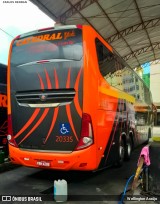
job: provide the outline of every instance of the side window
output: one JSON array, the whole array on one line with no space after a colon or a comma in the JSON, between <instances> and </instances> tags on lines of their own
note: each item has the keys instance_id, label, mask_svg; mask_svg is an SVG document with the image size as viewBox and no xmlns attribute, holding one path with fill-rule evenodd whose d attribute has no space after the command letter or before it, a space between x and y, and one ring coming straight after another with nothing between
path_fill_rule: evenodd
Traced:
<instances>
[{"instance_id":1,"label":"side window","mask_svg":"<svg viewBox=\"0 0 160 204\"><path fill-rule=\"evenodd\" d=\"M140 79L138 75L136 74L134 70L127 66L116 53L113 53L98 39L95 40L99 68L100 72L106 81L112 86L129 94L136 98L139 102L140 101L148 103L151 103L151 98L150 94L144 84Z\"/></svg>"},{"instance_id":2,"label":"side window","mask_svg":"<svg viewBox=\"0 0 160 204\"><path fill-rule=\"evenodd\" d=\"M98 61L100 71L103 77L104 77L110 73L114 73L115 71L115 61L113 53L106 47L102 44L102 42L97 39L96 40L96 46Z\"/></svg>"},{"instance_id":3,"label":"side window","mask_svg":"<svg viewBox=\"0 0 160 204\"><path fill-rule=\"evenodd\" d=\"M132 71L127 67L125 66L122 71L122 75L123 87L123 91L124 91L132 95L134 94L135 87L134 83L134 79Z\"/></svg>"},{"instance_id":4,"label":"side window","mask_svg":"<svg viewBox=\"0 0 160 204\"><path fill-rule=\"evenodd\" d=\"M121 90L123 90L122 75L122 70L123 66L118 56L113 53L98 39L97 38L95 42L96 44L96 48L98 61L99 67L100 72L105 79L110 85L115 87Z\"/></svg>"}]
</instances>

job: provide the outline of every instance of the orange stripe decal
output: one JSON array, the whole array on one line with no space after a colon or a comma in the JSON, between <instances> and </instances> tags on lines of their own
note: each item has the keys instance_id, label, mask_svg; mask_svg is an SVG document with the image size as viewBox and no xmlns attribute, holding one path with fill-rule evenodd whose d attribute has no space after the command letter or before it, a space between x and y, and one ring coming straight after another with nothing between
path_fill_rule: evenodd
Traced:
<instances>
[{"instance_id":1,"label":"orange stripe decal","mask_svg":"<svg viewBox=\"0 0 160 204\"><path fill-rule=\"evenodd\" d=\"M71 126L73 132L75 136L77 141L79 141L78 137L75 130L73 122L71 115L70 105L66 105L66 110L69 122ZM66 88L69 88L70 86L70 72L71 72L69 68L68 73L68 75L67 79Z\"/></svg>"},{"instance_id":2,"label":"orange stripe decal","mask_svg":"<svg viewBox=\"0 0 160 204\"><path fill-rule=\"evenodd\" d=\"M43 113L39 120L38 121L34 126L24 138L20 141L18 145L22 143L25 139L27 139L32 132L40 125L48 113L49 109L50 108L46 108Z\"/></svg>"},{"instance_id":3,"label":"orange stripe decal","mask_svg":"<svg viewBox=\"0 0 160 204\"><path fill-rule=\"evenodd\" d=\"M59 107L55 108L52 121L49 131L46 138L44 142L44 145L46 143L54 127L57 117L59 109Z\"/></svg>"},{"instance_id":4,"label":"orange stripe decal","mask_svg":"<svg viewBox=\"0 0 160 204\"><path fill-rule=\"evenodd\" d=\"M51 125L48 133L46 138L44 142L44 145L46 143L53 129L58 115L59 107L58 107L56 108L55 109L53 115L53 117ZM55 83L55 88L58 89L59 88L58 77L56 71L56 69L54 69L54 73Z\"/></svg>"},{"instance_id":5,"label":"orange stripe decal","mask_svg":"<svg viewBox=\"0 0 160 204\"><path fill-rule=\"evenodd\" d=\"M40 111L40 109L38 108L36 109L35 110L32 115L28 121L23 127L14 137L15 138L16 138L21 134L29 127L36 117ZM44 89L44 84L40 75L39 73L38 76L40 81L40 85L42 90Z\"/></svg>"},{"instance_id":6,"label":"orange stripe decal","mask_svg":"<svg viewBox=\"0 0 160 204\"><path fill-rule=\"evenodd\" d=\"M76 82L75 83L75 87L74 87L76 91L76 96L75 94L74 102L77 112L81 118L82 116L82 110L79 103L78 94L78 88L80 79L81 71L82 73L82 68L81 68L77 76Z\"/></svg>"},{"instance_id":7,"label":"orange stripe decal","mask_svg":"<svg viewBox=\"0 0 160 204\"><path fill-rule=\"evenodd\" d=\"M23 142L26 138L28 138L31 133L40 125L46 116L49 110L49 108L45 108L45 109L42 115L38 121L34 126L29 132L20 142L18 145ZM35 118L39 112L40 110L41 109L36 109L33 114L29 121L28 121L26 125L27 127L25 128L25 125L24 127L25 129L32 123ZM45 71L47 81L48 89L51 89L51 84L46 68ZM42 79L40 75L38 74L39 79L40 81L41 89L44 89L44 84ZM34 118L34 114L35 114L35 116ZM37 113L37 114L36 114L34 113ZM23 132L22 130L21 132ZM18 137L17 135L16 137Z\"/></svg>"},{"instance_id":8,"label":"orange stripe decal","mask_svg":"<svg viewBox=\"0 0 160 204\"><path fill-rule=\"evenodd\" d=\"M57 90L59 87L58 77L57 74L56 69L54 69L54 73L55 81L55 86Z\"/></svg>"},{"instance_id":9,"label":"orange stripe decal","mask_svg":"<svg viewBox=\"0 0 160 204\"><path fill-rule=\"evenodd\" d=\"M40 75L39 73L38 75L40 82L41 89L44 90L44 84Z\"/></svg>"},{"instance_id":10,"label":"orange stripe decal","mask_svg":"<svg viewBox=\"0 0 160 204\"><path fill-rule=\"evenodd\" d=\"M29 127L34 120L37 116L40 110L38 107L37 110L36 108L32 115L28 121L23 127L14 137L15 138L16 138Z\"/></svg>"},{"instance_id":11,"label":"orange stripe decal","mask_svg":"<svg viewBox=\"0 0 160 204\"><path fill-rule=\"evenodd\" d=\"M51 87L51 83L47 70L45 68L44 72L45 71L47 83L48 89L51 89L52 85Z\"/></svg>"}]
</instances>

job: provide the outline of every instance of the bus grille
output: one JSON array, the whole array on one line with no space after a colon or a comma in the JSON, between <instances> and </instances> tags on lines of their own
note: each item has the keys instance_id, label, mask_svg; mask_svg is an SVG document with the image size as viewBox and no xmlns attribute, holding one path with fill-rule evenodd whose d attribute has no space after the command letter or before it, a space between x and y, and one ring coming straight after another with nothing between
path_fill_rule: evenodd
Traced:
<instances>
[{"instance_id":1,"label":"bus grille","mask_svg":"<svg viewBox=\"0 0 160 204\"><path fill-rule=\"evenodd\" d=\"M75 94L76 93L74 89L51 89L53 90L35 91L31 91L17 92L16 94L16 98L19 105L29 107L53 107L60 106L64 105L69 104L73 101Z\"/></svg>"}]
</instances>

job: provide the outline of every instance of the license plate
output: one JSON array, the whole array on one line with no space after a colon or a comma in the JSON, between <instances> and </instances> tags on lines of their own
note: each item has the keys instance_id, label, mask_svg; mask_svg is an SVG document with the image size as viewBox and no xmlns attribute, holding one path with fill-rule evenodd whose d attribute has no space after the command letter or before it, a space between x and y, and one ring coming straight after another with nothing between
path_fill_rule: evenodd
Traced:
<instances>
[{"instance_id":1,"label":"license plate","mask_svg":"<svg viewBox=\"0 0 160 204\"><path fill-rule=\"evenodd\" d=\"M37 165L40 166L50 167L51 166L50 162L46 161L37 161Z\"/></svg>"}]
</instances>

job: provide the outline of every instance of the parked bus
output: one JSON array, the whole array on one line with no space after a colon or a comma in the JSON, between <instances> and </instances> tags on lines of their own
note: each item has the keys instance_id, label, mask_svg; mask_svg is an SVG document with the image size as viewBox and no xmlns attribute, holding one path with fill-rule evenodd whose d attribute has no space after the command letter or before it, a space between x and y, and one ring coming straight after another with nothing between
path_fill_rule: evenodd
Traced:
<instances>
[{"instance_id":1,"label":"parked bus","mask_svg":"<svg viewBox=\"0 0 160 204\"><path fill-rule=\"evenodd\" d=\"M13 163L24 165L30 167L55 169L66 170L94 170L105 167L113 163L122 164L123 160L129 159L133 148L138 145L148 140L152 132L152 102L151 93L137 74L116 54L112 48L92 27L84 25L79 26L65 26L43 29L20 35L13 40L10 48L8 70L8 134L10 158ZM145 107L145 112L141 110L141 106Z\"/></svg>"},{"instance_id":2,"label":"parked bus","mask_svg":"<svg viewBox=\"0 0 160 204\"><path fill-rule=\"evenodd\" d=\"M7 132L7 128L8 130L7 123L7 89L6 91L7 87L6 85L7 81L7 66L3 64L0 63L0 151L3 151L7 157L8 153L8 149Z\"/></svg>"}]
</instances>

